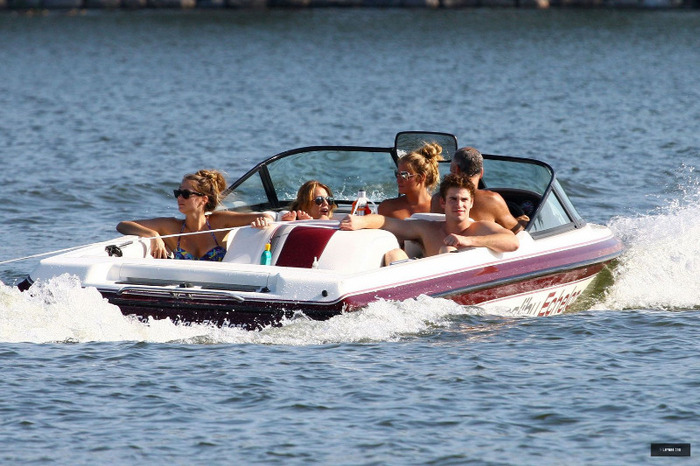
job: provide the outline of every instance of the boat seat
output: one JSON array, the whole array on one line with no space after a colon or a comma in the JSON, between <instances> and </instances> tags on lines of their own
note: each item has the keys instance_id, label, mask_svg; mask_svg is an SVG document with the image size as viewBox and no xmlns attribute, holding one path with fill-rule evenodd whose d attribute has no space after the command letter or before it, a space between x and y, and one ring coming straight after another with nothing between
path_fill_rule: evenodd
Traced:
<instances>
[{"instance_id":1,"label":"boat seat","mask_svg":"<svg viewBox=\"0 0 700 466\"><path fill-rule=\"evenodd\" d=\"M370 229L351 231L346 231L320 226L311 226L297 225L288 235L274 264L278 266L335 270L345 273L353 273L381 268L382 264L385 253L400 246L394 235L387 231Z\"/></svg>"},{"instance_id":2,"label":"boat seat","mask_svg":"<svg viewBox=\"0 0 700 466\"><path fill-rule=\"evenodd\" d=\"M386 230L374 229L364 229L353 231L334 230L334 234L330 238L317 264L318 269L329 269L341 271L347 273L353 273L378 269L383 266L384 256L387 252L400 247L398 241L394 235Z\"/></svg>"},{"instance_id":3,"label":"boat seat","mask_svg":"<svg viewBox=\"0 0 700 466\"><path fill-rule=\"evenodd\" d=\"M227 252L222 262L253 264L259 264L260 256L267 242L271 242L272 265L286 267L330 269L348 273L377 269L383 266L384 253L399 247L396 237L388 231L369 229L354 231L338 231L336 222L332 227L301 222L285 222L273 228L259 229L248 227L242 227L231 231L226 239Z\"/></svg>"},{"instance_id":4,"label":"boat seat","mask_svg":"<svg viewBox=\"0 0 700 466\"><path fill-rule=\"evenodd\" d=\"M421 220L440 221L444 221L445 217L444 213L437 213L419 212L412 214L409 218L409 220L413 220L417 219Z\"/></svg>"},{"instance_id":5,"label":"boat seat","mask_svg":"<svg viewBox=\"0 0 700 466\"><path fill-rule=\"evenodd\" d=\"M329 241L336 231L334 228L297 225L289 231L283 247L279 251L278 257L272 263L273 265L289 267L308 268L314 267L314 263L318 264L318 260L322 255Z\"/></svg>"},{"instance_id":6,"label":"boat seat","mask_svg":"<svg viewBox=\"0 0 700 466\"><path fill-rule=\"evenodd\" d=\"M259 264L261 255L267 243L271 242L272 262L274 264L278 257L282 246L289 232L294 228L293 224L286 223L270 228L259 229L247 226L238 228L231 231L227 236L225 241L227 252L222 262L226 262L252 264Z\"/></svg>"}]
</instances>

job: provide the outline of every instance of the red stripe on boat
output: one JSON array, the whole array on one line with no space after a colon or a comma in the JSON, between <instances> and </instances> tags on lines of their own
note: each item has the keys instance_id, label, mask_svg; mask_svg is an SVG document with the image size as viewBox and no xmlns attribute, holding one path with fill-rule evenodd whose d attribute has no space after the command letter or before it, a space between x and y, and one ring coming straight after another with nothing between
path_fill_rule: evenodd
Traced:
<instances>
[{"instance_id":1,"label":"red stripe on boat","mask_svg":"<svg viewBox=\"0 0 700 466\"><path fill-rule=\"evenodd\" d=\"M320 258L328 242L336 230L335 229L311 227L297 226L289 233L275 265L280 266L304 268L311 268L315 258Z\"/></svg>"}]
</instances>

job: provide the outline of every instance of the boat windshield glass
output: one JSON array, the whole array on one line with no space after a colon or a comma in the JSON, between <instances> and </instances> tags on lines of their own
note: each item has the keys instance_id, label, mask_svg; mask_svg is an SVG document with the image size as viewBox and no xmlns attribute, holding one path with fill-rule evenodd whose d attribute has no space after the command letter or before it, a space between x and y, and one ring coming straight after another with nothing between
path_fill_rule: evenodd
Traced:
<instances>
[{"instance_id":1,"label":"boat windshield glass","mask_svg":"<svg viewBox=\"0 0 700 466\"><path fill-rule=\"evenodd\" d=\"M483 179L487 189L496 189L501 188L516 189L530 191L543 195L550 183L553 175L549 167L526 160L516 160L508 158L484 158L484 175Z\"/></svg>"},{"instance_id":2,"label":"boat windshield glass","mask_svg":"<svg viewBox=\"0 0 700 466\"><path fill-rule=\"evenodd\" d=\"M377 203L385 198L397 196L397 186L393 172L395 166L390 150L350 148L320 148L302 150L281 156L260 167L232 186L233 190L222 202L224 208L239 210L251 209L255 210L285 208L295 199L299 187L307 181L315 179L329 186L333 192L337 204L350 204L357 196L359 190L364 189L369 199ZM276 199L269 197L265 188L265 180L269 180Z\"/></svg>"},{"instance_id":3,"label":"boat windshield glass","mask_svg":"<svg viewBox=\"0 0 700 466\"><path fill-rule=\"evenodd\" d=\"M551 168L534 160L491 155L484 155L484 173L483 180L487 189L496 189L503 188L530 191L539 195L543 195L552 179L553 175ZM450 172L450 161L448 160L440 164L441 178Z\"/></svg>"}]
</instances>

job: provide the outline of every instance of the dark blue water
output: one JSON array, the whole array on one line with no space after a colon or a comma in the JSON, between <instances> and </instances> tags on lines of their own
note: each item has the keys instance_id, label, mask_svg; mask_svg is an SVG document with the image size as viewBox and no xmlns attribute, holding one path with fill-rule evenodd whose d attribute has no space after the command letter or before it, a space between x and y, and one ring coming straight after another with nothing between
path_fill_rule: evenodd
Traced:
<instances>
[{"instance_id":1,"label":"dark blue water","mask_svg":"<svg viewBox=\"0 0 700 466\"><path fill-rule=\"evenodd\" d=\"M314 11L110 12L32 17L0 14L0 230L4 241L0 253L0 414L3 463L93 463L462 464L641 464L659 461L650 457L651 442L700 443L699 347L700 273L699 90L700 13L692 12L458 10L454 11L327 9ZM113 237L119 219L179 215L168 193L186 173L205 167L224 169L232 180L266 156L292 147L333 143L390 146L398 130L445 130L485 152L536 157L553 165L584 218L611 226L624 240L628 250L610 276L612 286L576 312L553 318L525 319L491 316L438 299L375 303L364 311L323 322L298 321L259 332L132 322L92 291L63 276L30 296L11 289L39 260L6 261Z\"/></svg>"}]
</instances>

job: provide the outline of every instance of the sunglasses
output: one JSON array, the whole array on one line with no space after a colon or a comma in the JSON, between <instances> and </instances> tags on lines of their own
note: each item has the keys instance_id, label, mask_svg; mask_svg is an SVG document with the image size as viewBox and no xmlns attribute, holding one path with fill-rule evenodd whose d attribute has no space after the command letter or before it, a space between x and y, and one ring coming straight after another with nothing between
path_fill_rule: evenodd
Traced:
<instances>
[{"instance_id":1,"label":"sunglasses","mask_svg":"<svg viewBox=\"0 0 700 466\"><path fill-rule=\"evenodd\" d=\"M402 171L394 170L395 177L401 177L403 180L407 180L417 175L414 174L410 174L410 173L406 171Z\"/></svg>"},{"instance_id":2,"label":"sunglasses","mask_svg":"<svg viewBox=\"0 0 700 466\"><path fill-rule=\"evenodd\" d=\"M188 198L192 195L201 196L199 197L206 196L202 193L188 190L189 189L176 189L172 191L176 199L180 196L181 196L185 199L190 199Z\"/></svg>"},{"instance_id":3,"label":"sunglasses","mask_svg":"<svg viewBox=\"0 0 700 466\"><path fill-rule=\"evenodd\" d=\"M324 200L329 204L327 205L333 205L334 201L334 197L327 197L319 196L314 198L315 205L319 205L319 206L323 204Z\"/></svg>"}]
</instances>

